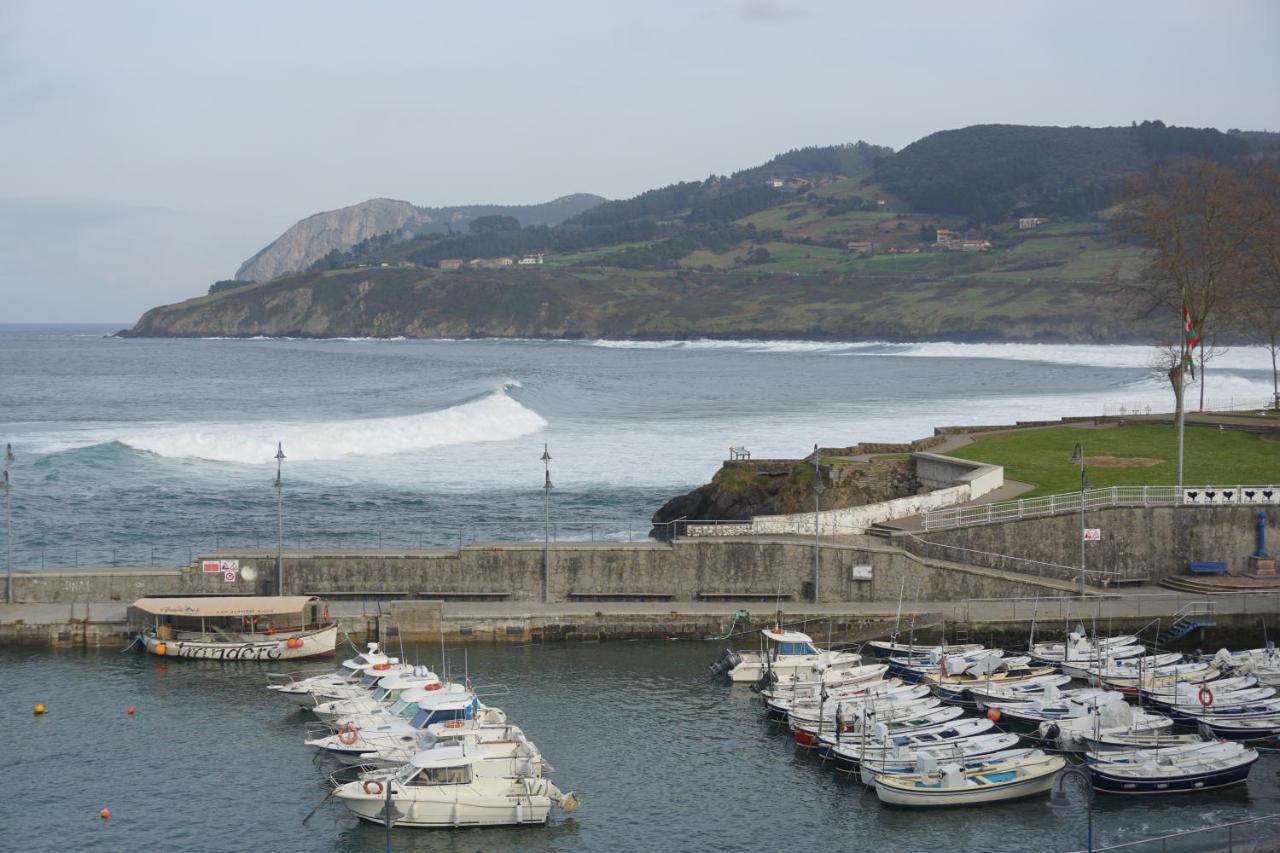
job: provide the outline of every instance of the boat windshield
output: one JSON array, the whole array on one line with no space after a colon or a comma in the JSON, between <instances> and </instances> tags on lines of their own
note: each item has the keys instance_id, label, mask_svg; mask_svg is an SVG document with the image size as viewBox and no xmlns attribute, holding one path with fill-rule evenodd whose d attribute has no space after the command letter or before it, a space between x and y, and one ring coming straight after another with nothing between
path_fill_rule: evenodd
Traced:
<instances>
[{"instance_id":1,"label":"boat windshield","mask_svg":"<svg viewBox=\"0 0 1280 853\"><path fill-rule=\"evenodd\" d=\"M381 678L381 673L376 673L374 674L366 675L360 682L360 686L367 689L373 688Z\"/></svg>"},{"instance_id":2,"label":"boat windshield","mask_svg":"<svg viewBox=\"0 0 1280 853\"><path fill-rule=\"evenodd\" d=\"M373 691L372 698L376 701L381 701L387 698L392 692L389 688L382 688L380 687Z\"/></svg>"},{"instance_id":3,"label":"boat windshield","mask_svg":"<svg viewBox=\"0 0 1280 853\"><path fill-rule=\"evenodd\" d=\"M798 656L814 655L818 654L811 644L804 642L785 642L777 644L776 656Z\"/></svg>"}]
</instances>

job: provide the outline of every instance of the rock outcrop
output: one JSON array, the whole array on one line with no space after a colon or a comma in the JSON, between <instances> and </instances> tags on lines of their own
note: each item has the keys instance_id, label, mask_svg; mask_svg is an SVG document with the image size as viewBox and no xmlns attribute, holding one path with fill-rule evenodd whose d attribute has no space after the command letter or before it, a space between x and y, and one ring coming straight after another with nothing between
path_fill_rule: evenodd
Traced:
<instances>
[{"instance_id":1,"label":"rock outcrop","mask_svg":"<svg viewBox=\"0 0 1280 853\"><path fill-rule=\"evenodd\" d=\"M391 232L406 238L431 231L465 230L470 221L478 216L497 215L513 216L523 225L554 225L604 201L601 197L589 194L574 194L536 205L522 206L479 205L435 208L418 207L407 201L382 198L368 200L355 205L316 214L301 220L241 265L235 279L263 282L306 269L333 250L344 252L364 240Z\"/></svg>"}]
</instances>

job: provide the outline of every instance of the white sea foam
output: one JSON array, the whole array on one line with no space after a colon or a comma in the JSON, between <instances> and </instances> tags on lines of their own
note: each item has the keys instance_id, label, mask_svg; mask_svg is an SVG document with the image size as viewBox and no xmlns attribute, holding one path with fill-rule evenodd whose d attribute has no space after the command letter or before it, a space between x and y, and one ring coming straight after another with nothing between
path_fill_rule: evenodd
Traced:
<instances>
[{"instance_id":1,"label":"white sea foam","mask_svg":"<svg viewBox=\"0 0 1280 853\"><path fill-rule=\"evenodd\" d=\"M504 389L443 410L396 417L315 423L279 422L140 425L110 438L131 447L165 457L250 464L271 462L277 441L283 442L288 458L294 461L323 461L355 456L381 456L455 445L513 440L546 428L546 419L507 395Z\"/></svg>"}]
</instances>

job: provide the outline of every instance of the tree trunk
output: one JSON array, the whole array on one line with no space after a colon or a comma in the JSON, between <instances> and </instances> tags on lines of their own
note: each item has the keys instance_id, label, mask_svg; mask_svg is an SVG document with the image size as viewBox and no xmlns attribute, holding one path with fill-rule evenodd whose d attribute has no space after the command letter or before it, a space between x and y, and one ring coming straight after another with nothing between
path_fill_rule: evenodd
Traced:
<instances>
[{"instance_id":1,"label":"tree trunk","mask_svg":"<svg viewBox=\"0 0 1280 853\"><path fill-rule=\"evenodd\" d=\"M1205 374L1205 364L1203 344L1203 340L1199 344L1199 349L1201 361L1200 363L1199 394L1199 407L1198 411L1203 412L1205 401L1205 387L1206 383Z\"/></svg>"},{"instance_id":2,"label":"tree trunk","mask_svg":"<svg viewBox=\"0 0 1280 853\"><path fill-rule=\"evenodd\" d=\"M1280 411L1280 371L1277 366L1277 352L1280 347L1280 336L1273 332L1270 337L1270 343L1269 345L1273 369L1273 406Z\"/></svg>"}]
</instances>

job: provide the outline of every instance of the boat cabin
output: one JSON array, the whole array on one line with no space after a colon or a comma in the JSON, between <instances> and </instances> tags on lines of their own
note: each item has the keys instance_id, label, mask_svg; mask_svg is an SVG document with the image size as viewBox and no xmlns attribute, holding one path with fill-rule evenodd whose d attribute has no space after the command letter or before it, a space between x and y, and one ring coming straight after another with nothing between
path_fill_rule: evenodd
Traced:
<instances>
[{"instance_id":1,"label":"boat cabin","mask_svg":"<svg viewBox=\"0 0 1280 853\"><path fill-rule=\"evenodd\" d=\"M152 634L163 642L179 641L237 643L258 640L279 634L295 635L321 628L327 624L327 608L318 597L298 596L260 597L254 596L228 597L152 598L137 599L128 609L128 623L136 630Z\"/></svg>"},{"instance_id":2,"label":"boat cabin","mask_svg":"<svg viewBox=\"0 0 1280 853\"><path fill-rule=\"evenodd\" d=\"M422 786L465 785L473 783L475 773L473 767L477 757L467 754L465 746L459 746L420 751L414 755L412 759L397 771L396 779L403 786Z\"/></svg>"},{"instance_id":3,"label":"boat cabin","mask_svg":"<svg viewBox=\"0 0 1280 853\"><path fill-rule=\"evenodd\" d=\"M819 654L812 644L812 639L804 633L785 630L781 628L774 628L761 632L769 642L768 650L771 658L775 660L781 657L800 656L814 656Z\"/></svg>"},{"instance_id":4,"label":"boat cabin","mask_svg":"<svg viewBox=\"0 0 1280 853\"><path fill-rule=\"evenodd\" d=\"M417 710L411 721L411 726L416 729L423 729L432 724L457 719L471 719L480 705L473 692L457 684L433 684L423 688L416 688L401 695L401 700L408 700L416 704Z\"/></svg>"}]
</instances>

